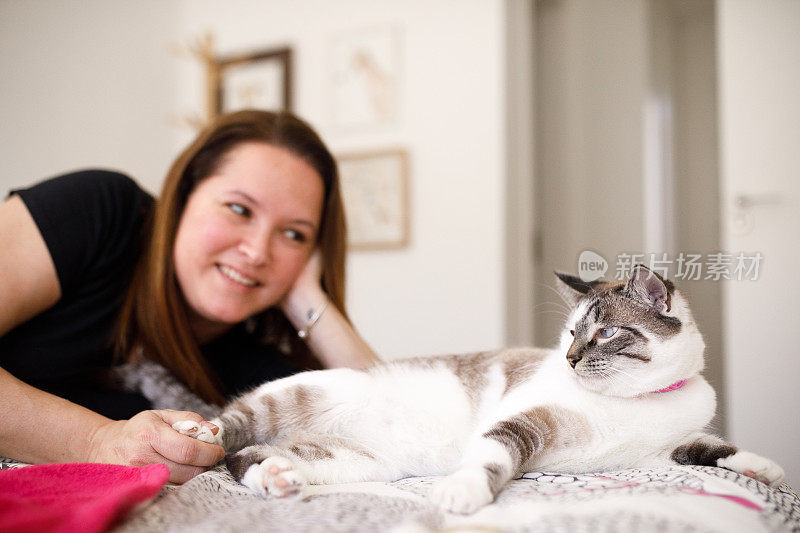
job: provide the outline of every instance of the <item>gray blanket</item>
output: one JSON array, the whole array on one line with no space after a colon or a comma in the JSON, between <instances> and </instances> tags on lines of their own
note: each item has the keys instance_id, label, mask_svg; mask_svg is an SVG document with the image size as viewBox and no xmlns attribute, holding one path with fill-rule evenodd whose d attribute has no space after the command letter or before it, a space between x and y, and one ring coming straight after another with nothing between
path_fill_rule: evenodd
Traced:
<instances>
[{"instance_id":1,"label":"gray blanket","mask_svg":"<svg viewBox=\"0 0 800 533\"><path fill-rule=\"evenodd\" d=\"M625 531L684 532L691 531L800 531L800 500L786 484L774 489L751 479L720 468L675 466L661 469L639 469L577 476L540 473L529 473L511 482L494 503L470 516L444 514L428 501L427 492L435 477L410 478L390 483L358 483L311 487L304 500L286 500L257 494L236 483L223 466L203 474L181 486L167 485L154 501L136 511L114 533L130 533L144 531L183 531L220 533L238 531L312 532L355 531L373 532L488 531L570 532Z\"/></svg>"},{"instance_id":2,"label":"gray blanket","mask_svg":"<svg viewBox=\"0 0 800 533\"><path fill-rule=\"evenodd\" d=\"M257 530L294 533L347 531L351 532L506 531L554 532L697 531L800 531L800 501L786 484L775 489L725 469L706 467L677 466L658 469L639 469L575 476L529 473L509 484L495 502L469 517L443 513L426 498L433 477L410 478L390 483L358 483L311 487L304 501L278 499L257 494L235 482L224 466L203 474L182 486L168 485L152 503L133 514L118 528L119 532L161 531L224 532ZM145 362L122 369L120 375L127 389L143 391L155 407L191 410L211 419L217 411L190 394L166 370L152 363Z\"/></svg>"}]
</instances>

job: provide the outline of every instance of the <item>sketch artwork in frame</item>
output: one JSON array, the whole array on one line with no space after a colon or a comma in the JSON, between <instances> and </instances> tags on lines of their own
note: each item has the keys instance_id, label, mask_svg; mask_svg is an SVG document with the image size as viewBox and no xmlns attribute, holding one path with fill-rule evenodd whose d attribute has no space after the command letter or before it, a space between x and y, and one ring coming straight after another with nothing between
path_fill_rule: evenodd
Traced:
<instances>
[{"instance_id":1,"label":"sketch artwork in frame","mask_svg":"<svg viewBox=\"0 0 800 533\"><path fill-rule=\"evenodd\" d=\"M345 154L338 157L341 186L347 219L349 248L355 250L368 250L402 248L408 244L409 236L408 205L408 165L406 152L401 149L388 149L379 151Z\"/></svg>"},{"instance_id":2,"label":"sketch artwork in frame","mask_svg":"<svg viewBox=\"0 0 800 533\"><path fill-rule=\"evenodd\" d=\"M209 75L208 109L209 117L238 110L251 108L274 111L292 110L292 51L288 46L251 53L235 55L213 59L208 63Z\"/></svg>"},{"instance_id":3,"label":"sketch artwork in frame","mask_svg":"<svg viewBox=\"0 0 800 533\"><path fill-rule=\"evenodd\" d=\"M349 128L358 127L370 127L388 123L396 119L397 115L399 76L399 44L398 30L391 26L384 26L351 31L332 39L330 53L331 84L329 88L333 124L339 127Z\"/></svg>"}]
</instances>

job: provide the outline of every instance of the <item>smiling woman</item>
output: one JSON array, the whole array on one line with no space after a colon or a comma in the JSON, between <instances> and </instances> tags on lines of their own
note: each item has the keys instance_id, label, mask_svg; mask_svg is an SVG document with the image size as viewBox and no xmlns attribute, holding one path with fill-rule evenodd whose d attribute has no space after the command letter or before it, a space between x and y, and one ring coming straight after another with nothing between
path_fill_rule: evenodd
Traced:
<instances>
[{"instance_id":1,"label":"smiling woman","mask_svg":"<svg viewBox=\"0 0 800 533\"><path fill-rule=\"evenodd\" d=\"M174 247L174 261L177 280L189 305L192 329L201 340L215 337L235 324L278 302L289 290L313 251L320 223L324 191L322 178L313 167L287 150L258 142L246 142L234 148L213 175L201 182L190 196L180 221Z\"/></svg>"},{"instance_id":2,"label":"smiling woman","mask_svg":"<svg viewBox=\"0 0 800 533\"><path fill-rule=\"evenodd\" d=\"M29 462L92 461L134 464L161 462L170 466L173 480L184 481L218 460L222 450L179 439L170 428L173 412L149 410L144 397L108 389L101 376L115 361L149 359L162 364L201 398L220 405L229 396L263 382L307 368L370 365L377 357L350 325L344 306L345 225L335 161L315 132L303 121L288 113L245 111L219 117L176 159L164 182L161 196L155 201L130 178L112 171L84 171L57 177L13 194L0 208L0 232L10 253L0 263L0 299L0 409L11 417L0 431L0 455ZM188 413L190 419L201 421L199 415Z\"/></svg>"}]
</instances>

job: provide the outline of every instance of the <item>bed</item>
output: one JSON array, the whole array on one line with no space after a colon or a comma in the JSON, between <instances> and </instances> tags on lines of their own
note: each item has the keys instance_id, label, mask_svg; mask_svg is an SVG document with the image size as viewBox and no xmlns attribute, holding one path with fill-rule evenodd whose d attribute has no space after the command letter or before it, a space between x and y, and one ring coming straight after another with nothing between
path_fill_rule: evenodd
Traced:
<instances>
[{"instance_id":1,"label":"bed","mask_svg":"<svg viewBox=\"0 0 800 533\"><path fill-rule=\"evenodd\" d=\"M113 531L120 533L151 531L233 532L253 530L283 532L388 531L400 533L444 531L615 532L636 531L682 532L693 531L757 532L762 531L800 531L800 500L786 483L773 488L720 467L677 466L655 469L635 469L574 476L537 472L527 473L510 483L500 494L495 502L470 516L443 513L428 501L427 492L435 477L408 478L393 482L358 483L310 487L304 500L282 499L257 494L236 482L224 466L219 466L182 485L166 484L154 499L131 512ZM24 465L4 461L2 468L20 467Z\"/></svg>"},{"instance_id":2,"label":"bed","mask_svg":"<svg viewBox=\"0 0 800 533\"><path fill-rule=\"evenodd\" d=\"M470 516L443 513L428 501L427 492L435 477L408 478L393 482L358 483L310 487L304 500L282 499L257 494L236 482L224 466L219 466L182 485L166 484L153 500L130 513L113 531L119 533L153 531L232 532L237 531L314 532L359 531L370 532L387 531L399 533L445 531L608 532L767 531L800 531L800 500L786 483L774 488L720 467L677 466L655 469L635 469L574 476L537 472L527 473L511 482L500 494L495 502ZM24 465L6 461L0 468L20 467Z\"/></svg>"},{"instance_id":3,"label":"bed","mask_svg":"<svg viewBox=\"0 0 800 533\"><path fill-rule=\"evenodd\" d=\"M220 465L182 485L166 484L150 502L139 506L114 528L114 532L183 531L220 533L229 531L322 532L353 531L402 533L440 531L620 532L633 531L685 532L690 531L800 531L800 500L786 482L775 488L723 468L678 465L653 469L635 469L579 475L530 472L511 482L494 502L470 516L443 513L426 498L434 477L416 477L396 481L310 486L303 500L277 498L258 494L235 481L225 466ZM187 396L182 386L164 381L163 369L156 367L147 372L140 370L125 386L143 391L154 403L154 408L177 408L193 410L209 418L214 414L208 406ZM25 466L8 460L0 461L0 468L17 468Z\"/></svg>"},{"instance_id":4,"label":"bed","mask_svg":"<svg viewBox=\"0 0 800 533\"><path fill-rule=\"evenodd\" d=\"M426 495L434 477L409 478L390 483L360 483L311 487L304 500L285 500L258 495L236 482L224 467L204 473L182 486L166 485L152 503L132 513L115 531L130 533L142 531L206 531L215 533L253 530L282 532L383 531L407 532L421 531L616 531L748 531L800 531L800 501L786 484L773 488L751 479L720 468L675 466L670 468L629 470L576 476L529 472L510 483L494 503L470 516L444 514L429 502Z\"/></svg>"}]
</instances>

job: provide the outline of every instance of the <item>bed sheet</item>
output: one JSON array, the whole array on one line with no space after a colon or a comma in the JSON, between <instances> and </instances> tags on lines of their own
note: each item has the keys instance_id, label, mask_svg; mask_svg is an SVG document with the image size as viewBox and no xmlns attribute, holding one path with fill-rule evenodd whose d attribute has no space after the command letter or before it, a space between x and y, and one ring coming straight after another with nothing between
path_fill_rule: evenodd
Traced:
<instances>
[{"instance_id":1,"label":"bed sheet","mask_svg":"<svg viewBox=\"0 0 800 533\"><path fill-rule=\"evenodd\" d=\"M596 474L574 475L527 473L510 483L492 504L470 516L443 513L428 500L427 493L435 477L409 478L389 483L378 482L312 486L303 500L286 500L257 494L236 482L223 466L207 472L180 486L167 484L153 502L137 511L116 529L115 533L150 531L232 532L236 531L315 532L352 531L403 533L437 531L615 532L760 531L800 531L800 500L787 484L773 488L720 467L677 466L654 469L636 469Z\"/></svg>"}]
</instances>

